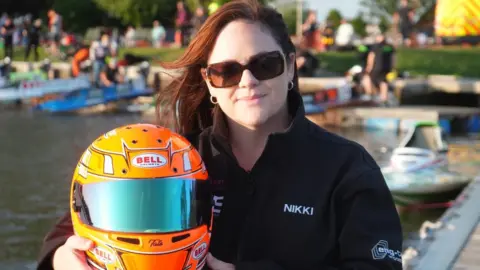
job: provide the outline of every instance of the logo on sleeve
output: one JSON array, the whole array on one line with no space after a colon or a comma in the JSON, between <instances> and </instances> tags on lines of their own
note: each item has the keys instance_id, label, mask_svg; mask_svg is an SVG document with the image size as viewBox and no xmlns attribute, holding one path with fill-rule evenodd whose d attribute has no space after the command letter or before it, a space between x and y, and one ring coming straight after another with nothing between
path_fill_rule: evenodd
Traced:
<instances>
[{"instance_id":1,"label":"logo on sleeve","mask_svg":"<svg viewBox=\"0 0 480 270\"><path fill-rule=\"evenodd\" d=\"M222 208L223 204L224 196L218 196L214 195L213 198L213 213L215 217L220 215Z\"/></svg>"},{"instance_id":2,"label":"logo on sleeve","mask_svg":"<svg viewBox=\"0 0 480 270\"><path fill-rule=\"evenodd\" d=\"M388 244L388 242L384 240L380 240L371 250L373 259L376 260L384 260L382 259L388 258L401 263L402 261L402 257L401 251L389 249Z\"/></svg>"}]
</instances>

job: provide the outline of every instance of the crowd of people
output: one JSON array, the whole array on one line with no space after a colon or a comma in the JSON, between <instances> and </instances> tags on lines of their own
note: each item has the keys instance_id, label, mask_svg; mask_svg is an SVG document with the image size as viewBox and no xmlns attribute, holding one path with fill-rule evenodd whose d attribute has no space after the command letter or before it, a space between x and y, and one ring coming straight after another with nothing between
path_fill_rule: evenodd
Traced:
<instances>
[{"instance_id":1,"label":"crowd of people","mask_svg":"<svg viewBox=\"0 0 480 270\"><path fill-rule=\"evenodd\" d=\"M358 43L357 36L350 21L346 19L341 20L340 24L336 29L329 21L321 25L317 19L316 11L312 10L307 13L301 29L302 35L295 43L297 49L296 58L298 69L300 76L313 77L321 64L313 51L344 50L355 50L359 47L365 47L363 42ZM41 40L45 40L51 54L56 55L65 35L62 29L62 17L53 10L48 10L48 31L43 34L43 22L39 19L32 21L30 16L26 16L14 21L8 16L4 14L0 21L1 32L4 48L4 56L13 58L13 46L25 46L25 60L29 60L29 56L33 50L35 62L39 60L38 50ZM77 51L73 54L72 67L72 76L79 76L81 62L87 59L91 61L94 81L106 86L118 80L117 57L119 47L137 47L139 40L135 26L128 26L123 35L116 36L107 31L102 31L99 36L88 45L88 50ZM366 96L372 97L376 96L382 102L386 102L387 98L388 86L386 75L395 68L394 54L395 50L392 42L389 42L384 33L375 30L371 34L375 37L375 41L367 45L369 53L359 62L362 66L361 92ZM167 40L167 31L158 19L153 21L149 39L149 45L156 48L168 46L186 47L198 32L209 16L218 9L219 5L210 4L207 10L198 6L193 14L183 1L178 1L176 6L175 23L175 31L173 43ZM414 10L408 6L408 0L401 0L398 11L394 15L394 25L401 34L402 45L411 46L413 38L413 24Z\"/></svg>"},{"instance_id":2,"label":"crowd of people","mask_svg":"<svg viewBox=\"0 0 480 270\"><path fill-rule=\"evenodd\" d=\"M321 66L317 59L310 51L322 52L331 50L342 51L357 51L359 55L358 64L360 68L356 75L357 83L354 94L359 95L363 99L373 99L383 104L396 103L389 94L388 75L395 71L396 61L395 48L401 46L410 47L418 45L417 37L414 29L415 9L410 6L408 0L400 0L398 10L393 14L392 29L382 32L378 25L367 25L366 30L368 37L360 39L356 34L353 25L346 19L342 19L338 27L334 28L329 20L323 24L317 22L316 11L309 11L302 26L302 36L297 42L297 64L301 75L310 76L314 74L313 70Z\"/></svg>"},{"instance_id":3,"label":"crowd of people","mask_svg":"<svg viewBox=\"0 0 480 270\"><path fill-rule=\"evenodd\" d=\"M4 57L13 58L13 52L15 47L24 47L25 49L24 60L29 60L31 52L33 52L35 62L39 60L39 52L38 50L42 40L45 40L44 44L49 48L50 53L55 55L59 53L59 46L64 33L62 29L62 17L54 10L49 10L47 15L48 17L48 21L45 32L42 20L38 18L36 19L32 19L32 15L28 14L24 16L18 16L14 18L5 13L4 13L0 19L0 28L1 44L3 45Z\"/></svg>"}]
</instances>

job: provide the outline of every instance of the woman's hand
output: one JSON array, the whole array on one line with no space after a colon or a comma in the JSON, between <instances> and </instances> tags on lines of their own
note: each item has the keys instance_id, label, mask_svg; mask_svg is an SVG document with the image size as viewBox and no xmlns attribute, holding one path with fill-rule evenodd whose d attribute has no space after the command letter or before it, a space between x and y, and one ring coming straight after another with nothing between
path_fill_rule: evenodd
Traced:
<instances>
[{"instance_id":1,"label":"woman's hand","mask_svg":"<svg viewBox=\"0 0 480 270\"><path fill-rule=\"evenodd\" d=\"M206 259L208 267L212 270L235 270L235 266L232 264L221 261L217 259L210 253L207 254L207 259Z\"/></svg>"},{"instance_id":2,"label":"woman's hand","mask_svg":"<svg viewBox=\"0 0 480 270\"><path fill-rule=\"evenodd\" d=\"M53 256L53 268L56 270L93 270L93 268L88 265L85 252L94 246L93 242L87 239L74 235L68 238L65 244L59 247L55 252Z\"/></svg>"}]
</instances>

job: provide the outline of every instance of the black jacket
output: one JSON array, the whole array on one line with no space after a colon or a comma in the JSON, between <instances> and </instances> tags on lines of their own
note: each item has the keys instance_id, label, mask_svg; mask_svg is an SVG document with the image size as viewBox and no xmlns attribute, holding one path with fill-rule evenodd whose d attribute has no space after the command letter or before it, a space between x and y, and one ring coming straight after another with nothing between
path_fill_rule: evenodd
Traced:
<instances>
[{"instance_id":1,"label":"black jacket","mask_svg":"<svg viewBox=\"0 0 480 270\"><path fill-rule=\"evenodd\" d=\"M400 221L391 196L378 166L362 146L330 133L306 119L300 95L290 90L289 105L294 120L286 133L270 134L265 150L250 172L244 171L237 163L227 143L225 122L221 114L216 117L214 125L197 135L187 136L200 152L211 177L214 211L214 221L210 251L217 259L235 264L237 270L274 270L287 269L291 270L376 269L402 269L400 254L402 245L402 234ZM72 231L70 219L67 215L47 237L43 246L40 263L45 262L39 269L51 269L50 257L54 249L65 240Z\"/></svg>"}]
</instances>

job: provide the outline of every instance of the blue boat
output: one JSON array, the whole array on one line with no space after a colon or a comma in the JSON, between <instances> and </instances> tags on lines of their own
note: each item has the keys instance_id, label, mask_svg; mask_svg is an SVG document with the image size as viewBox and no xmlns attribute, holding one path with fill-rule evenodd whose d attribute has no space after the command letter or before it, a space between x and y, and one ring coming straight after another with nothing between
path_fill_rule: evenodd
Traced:
<instances>
[{"instance_id":1,"label":"blue boat","mask_svg":"<svg viewBox=\"0 0 480 270\"><path fill-rule=\"evenodd\" d=\"M89 107L116 101L133 99L142 96L150 96L153 94L153 90L149 88L135 88L130 84L120 84L112 87L94 88L86 88L65 94L57 99L49 101L40 104L35 108L38 110L56 113L65 112L70 112Z\"/></svg>"}]
</instances>

